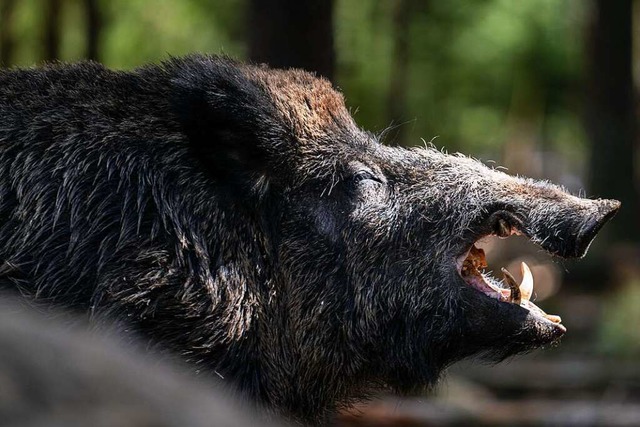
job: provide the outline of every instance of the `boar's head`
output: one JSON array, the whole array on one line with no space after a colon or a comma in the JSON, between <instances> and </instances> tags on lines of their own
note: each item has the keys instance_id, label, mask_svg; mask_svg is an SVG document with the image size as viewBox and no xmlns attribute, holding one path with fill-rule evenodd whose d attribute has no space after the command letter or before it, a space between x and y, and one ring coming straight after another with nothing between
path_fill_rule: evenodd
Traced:
<instances>
[{"instance_id":1,"label":"boar's head","mask_svg":"<svg viewBox=\"0 0 640 427\"><path fill-rule=\"evenodd\" d=\"M200 69L175 81L182 92L179 111L197 153L215 179L232 189L231 195L245 204L257 225L256 238L263 242L267 262L263 300L278 308L261 321L272 324L261 333L272 334L274 359L289 371L274 383L298 396L287 404L294 413L313 414L325 401L344 400L374 385L385 385L403 391L434 383L443 367L463 358L478 355L494 361L554 342L566 332L558 316L547 315L529 301L533 278L527 273L521 285L514 282L507 271L504 282L482 273L483 255L473 244L483 236L523 234L552 254L565 258L582 257L600 228L620 208L617 200L583 200L550 183L511 176L461 155L449 155L430 148L404 148L381 145L376 136L357 128L341 97L328 82L301 71L285 71L219 62L214 67L205 60ZM295 385L282 386L285 376Z\"/></svg>"}]
</instances>

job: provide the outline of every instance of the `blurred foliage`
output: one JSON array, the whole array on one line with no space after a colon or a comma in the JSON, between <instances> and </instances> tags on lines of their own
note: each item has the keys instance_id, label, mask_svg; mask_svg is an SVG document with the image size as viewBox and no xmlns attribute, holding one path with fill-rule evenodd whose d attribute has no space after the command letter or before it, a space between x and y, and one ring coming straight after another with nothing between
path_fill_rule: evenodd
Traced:
<instances>
[{"instance_id":1,"label":"blurred foliage","mask_svg":"<svg viewBox=\"0 0 640 427\"><path fill-rule=\"evenodd\" d=\"M583 160L585 151L579 117L579 88L585 3L578 0L538 0L534 1L486 0L475 2L452 0L446 2L406 0L412 10L409 26L409 49L407 110L411 115L391 121L386 103L393 57L392 9L395 1L371 0L351 1L337 0L335 13L336 49L338 58L337 83L344 91L359 123L364 127L378 132L390 125L408 126L406 143L411 145L440 136L436 145L498 159L512 115L540 122L539 143L564 153L569 158ZM131 1L123 0L101 0L100 5L104 16L100 47L101 61L114 68L129 68L164 58L194 52L224 53L243 58L246 50L245 2L240 0ZM21 0L16 7L15 27L17 44L14 64L29 65L39 62L42 50L43 0ZM85 23L81 1L63 1L61 60L80 60L84 54Z\"/></svg>"},{"instance_id":2,"label":"blurred foliage","mask_svg":"<svg viewBox=\"0 0 640 427\"><path fill-rule=\"evenodd\" d=\"M636 360L640 353L640 320L640 280L636 277L615 292L608 293L600 325L599 347L606 354L621 355Z\"/></svg>"},{"instance_id":3,"label":"blurred foliage","mask_svg":"<svg viewBox=\"0 0 640 427\"><path fill-rule=\"evenodd\" d=\"M169 55L177 56L192 52L223 53L240 57L244 55L244 42L240 36L243 21L241 4L237 1L227 0L213 2L200 0L184 1L161 0L150 2L120 0L102 1L107 11L108 24L105 29L103 62L114 67L128 68L164 58Z\"/></svg>"},{"instance_id":4,"label":"blurred foliage","mask_svg":"<svg viewBox=\"0 0 640 427\"><path fill-rule=\"evenodd\" d=\"M579 114L578 83L580 79L582 35L585 3L567 0L524 1L490 0L475 2L451 0L446 2L415 2L410 31L409 111L414 115L405 119L411 128L410 142L416 143L420 137L428 140L438 135L448 148L497 157L504 140L510 114L522 115L524 119L541 120L540 143L574 155L584 156ZM358 120L369 129L380 129L387 125L382 96L389 86L389 70L391 66L390 2L364 0L355 5L351 2L339 1L337 15L337 49L339 57L339 82L347 94L349 103L359 107Z\"/></svg>"},{"instance_id":5,"label":"blurred foliage","mask_svg":"<svg viewBox=\"0 0 640 427\"><path fill-rule=\"evenodd\" d=\"M102 62L113 68L130 68L166 58L170 55L177 56L192 52L226 53L233 56L242 57L245 49L242 34L244 30L243 15L244 2L233 0L219 0L214 2L203 0L191 0L181 1L161 0L153 1L99 0L99 5L104 16L104 24L100 49ZM42 30L44 23L43 4L48 0L19 0L16 7L14 28L17 43L14 64L24 66L39 63L42 56ZM62 33L60 60L69 61L83 59L85 51L85 26L84 13L81 2L77 0L63 1L61 23Z\"/></svg>"}]
</instances>

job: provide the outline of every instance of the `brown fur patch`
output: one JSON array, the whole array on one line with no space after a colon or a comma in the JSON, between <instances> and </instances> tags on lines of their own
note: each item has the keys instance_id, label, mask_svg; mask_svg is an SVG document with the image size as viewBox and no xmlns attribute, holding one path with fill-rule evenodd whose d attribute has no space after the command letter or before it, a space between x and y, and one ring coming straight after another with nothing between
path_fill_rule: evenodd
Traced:
<instances>
[{"instance_id":1,"label":"brown fur patch","mask_svg":"<svg viewBox=\"0 0 640 427\"><path fill-rule=\"evenodd\" d=\"M337 92L329 81L302 70L275 70L264 67L252 67L247 70L248 77L259 83L270 96L286 125L290 127L296 137L302 142L317 139L342 129L346 129L356 126L345 106L344 99L341 93Z\"/></svg>"}]
</instances>

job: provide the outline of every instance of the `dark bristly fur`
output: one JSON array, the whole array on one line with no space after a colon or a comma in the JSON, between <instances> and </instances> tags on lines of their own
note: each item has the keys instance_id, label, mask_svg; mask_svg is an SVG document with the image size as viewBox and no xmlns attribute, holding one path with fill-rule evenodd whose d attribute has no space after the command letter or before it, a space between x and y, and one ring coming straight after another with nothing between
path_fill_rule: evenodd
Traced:
<instances>
[{"instance_id":1,"label":"dark bristly fur","mask_svg":"<svg viewBox=\"0 0 640 427\"><path fill-rule=\"evenodd\" d=\"M434 383L443 367L472 354L499 359L549 343L562 333L519 307L488 298L465 284L456 271L455 260L480 236L491 233L491 221L503 216L545 249L560 256L582 256L598 230L619 206L616 201L579 199L550 184L509 176L462 156L447 155L431 149L404 149L384 146L354 124L339 93L328 82L301 71L272 70L217 57L193 56L126 72L111 71L91 62L0 73L0 285L40 301L84 311L94 320L110 319L200 368L214 371L254 400L275 411L305 422L320 422L337 407L385 385L403 391Z\"/></svg>"}]
</instances>

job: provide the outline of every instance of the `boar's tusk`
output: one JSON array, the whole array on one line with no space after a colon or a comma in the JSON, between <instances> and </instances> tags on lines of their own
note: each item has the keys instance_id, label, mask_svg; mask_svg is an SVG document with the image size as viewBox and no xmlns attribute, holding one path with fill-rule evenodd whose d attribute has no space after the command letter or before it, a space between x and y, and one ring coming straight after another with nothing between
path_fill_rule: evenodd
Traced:
<instances>
[{"instance_id":1,"label":"boar's tusk","mask_svg":"<svg viewBox=\"0 0 640 427\"><path fill-rule=\"evenodd\" d=\"M518 284L514 278L506 268L502 268L501 270L504 276L504 279L511 291L510 302L515 304L520 305L521 301L521 294L520 289Z\"/></svg>"},{"instance_id":2,"label":"boar's tusk","mask_svg":"<svg viewBox=\"0 0 640 427\"><path fill-rule=\"evenodd\" d=\"M530 269L526 263L522 261L521 266L521 271L523 278L519 288L521 295L523 300L529 301L531 297L533 290L533 286L534 282L532 273Z\"/></svg>"}]
</instances>

